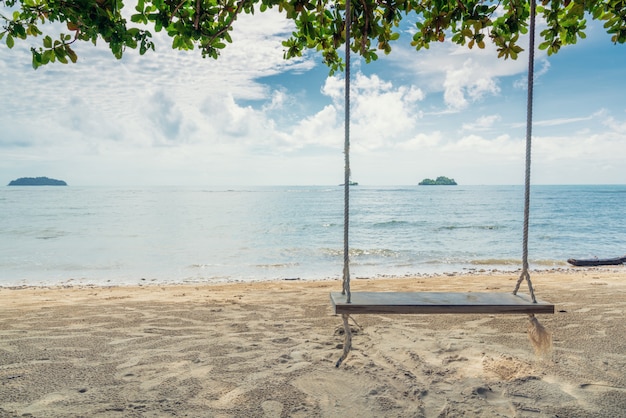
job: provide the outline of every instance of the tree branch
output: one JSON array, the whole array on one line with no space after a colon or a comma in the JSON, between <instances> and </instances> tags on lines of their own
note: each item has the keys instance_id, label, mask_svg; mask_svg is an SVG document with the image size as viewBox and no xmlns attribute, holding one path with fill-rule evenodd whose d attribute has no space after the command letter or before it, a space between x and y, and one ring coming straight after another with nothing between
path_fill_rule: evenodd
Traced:
<instances>
[{"instance_id":1,"label":"tree branch","mask_svg":"<svg viewBox=\"0 0 626 418\"><path fill-rule=\"evenodd\" d=\"M361 40L361 53L363 53L366 49L366 42L369 37L367 36L369 31L369 12L367 6L367 4L365 0L360 0L364 10L364 23L362 35Z\"/></svg>"},{"instance_id":2,"label":"tree branch","mask_svg":"<svg viewBox=\"0 0 626 418\"><path fill-rule=\"evenodd\" d=\"M209 39L207 44L209 45L218 37L222 35L226 32L231 28L233 23L237 18L238 14L240 13L244 3L247 0L241 0L237 3L237 7L230 18L230 19L223 28L218 31L212 36Z\"/></svg>"},{"instance_id":3,"label":"tree branch","mask_svg":"<svg viewBox=\"0 0 626 418\"><path fill-rule=\"evenodd\" d=\"M201 0L196 0L196 9L195 11L196 13L194 21L194 29L197 30L198 30L199 25L200 9L201 4Z\"/></svg>"},{"instance_id":4,"label":"tree branch","mask_svg":"<svg viewBox=\"0 0 626 418\"><path fill-rule=\"evenodd\" d=\"M170 23L172 22L174 17L178 12L182 6L183 6L186 1L187 0L182 0L174 9L172 12L170 19Z\"/></svg>"}]
</instances>

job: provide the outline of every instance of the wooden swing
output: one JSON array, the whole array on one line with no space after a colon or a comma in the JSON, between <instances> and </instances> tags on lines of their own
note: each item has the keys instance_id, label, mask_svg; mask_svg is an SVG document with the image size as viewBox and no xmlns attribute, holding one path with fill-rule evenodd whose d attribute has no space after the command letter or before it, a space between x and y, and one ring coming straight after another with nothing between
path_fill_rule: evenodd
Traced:
<instances>
[{"instance_id":1,"label":"wooden swing","mask_svg":"<svg viewBox=\"0 0 626 418\"><path fill-rule=\"evenodd\" d=\"M336 364L337 368L347 356L351 348L351 332L348 320L350 314L527 314L530 320L529 335L536 348L549 345L549 335L533 315L535 314L553 314L555 309L553 304L536 300L529 272L528 257L528 233L529 217L532 114L534 65L535 11L535 0L530 1L530 16L527 112L525 177L525 203L524 212L522 272L512 293L478 292L350 292L349 249L349 241L350 127L350 77L351 1L347 0L345 14L346 37L345 110L345 129L344 152L345 159L344 182L344 252L343 285L341 292L331 292L330 296L334 313L342 315L345 339L343 354ZM528 283L529 295L518 294L519 287L524 280Z\"/></svg>"},{"instance_id":2,"label":"wooden swing","mask_svg":"<svg viewBox=\"0 0 626 418\"><path fill-rule=\"evenodd\" d=\"M353 292L349 303L347 299L347 295L340 292L331 292L331 300L335 314L480 314L554 314L554 305L541 301L534 301L526 295L505 293L485 292Z\"/></svg>"}]
</instances>

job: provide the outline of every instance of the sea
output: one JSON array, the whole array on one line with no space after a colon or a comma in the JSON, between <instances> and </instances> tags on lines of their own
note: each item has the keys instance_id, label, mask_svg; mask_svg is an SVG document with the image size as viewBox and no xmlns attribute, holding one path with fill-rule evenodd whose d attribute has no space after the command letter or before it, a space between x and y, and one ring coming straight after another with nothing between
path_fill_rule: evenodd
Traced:
<instances>
[{"instance_id":1,"label":"sea","mask_svg":"<svg viewBox=\"0 0 626 418\"><path fill-rule=\"evenodd\" d=\"M341 279L344 259L344 188L339 186L215 187L73 187L9 186L0 188L0 286L115 285ZM395 276L445 275L489 271L519 271L522 261L524 186L350 186L349 246L351 278L371 278ZM538 186L531 187L529 241L529 266L535 270L568 268L567 258L616 257L626 254L626 185Z\"/></svg>"}]
</instances>

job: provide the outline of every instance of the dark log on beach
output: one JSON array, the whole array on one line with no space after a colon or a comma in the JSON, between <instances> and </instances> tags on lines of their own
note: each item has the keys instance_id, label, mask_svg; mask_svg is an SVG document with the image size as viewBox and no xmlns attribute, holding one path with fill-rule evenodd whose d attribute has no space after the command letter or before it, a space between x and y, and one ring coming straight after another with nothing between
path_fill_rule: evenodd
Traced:
<instances>
[{"instance_id":1,"label":"dark log on beach","mask_svg":"<svg viewBox=\"0 0 626 418\"><path fill-rule=\"evenodd\" d=\"M599 259L601 258L584 259L575 259L571 258L566 261L571 264L575 266L591 266L614 265L620 265L626 262L626 255L622 257L609 258Z\"/></svg>"}]
</instances>

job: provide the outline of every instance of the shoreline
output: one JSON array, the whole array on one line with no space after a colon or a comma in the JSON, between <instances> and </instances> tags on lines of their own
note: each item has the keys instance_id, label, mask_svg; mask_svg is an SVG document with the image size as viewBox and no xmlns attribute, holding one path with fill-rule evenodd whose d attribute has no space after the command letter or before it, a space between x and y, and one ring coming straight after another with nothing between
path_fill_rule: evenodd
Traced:
<instances>
[{"instance_id":1,"label":"shoreline","mask_svg":"<svg viewBox=\"0 0 626 418\"><path fill-rule=\"evenodd\" d=\"M216 286L260 283L287 282L307 283L320 282L342 282L341 277L332 278L328 277L310 279L297 277L285 277L281 278L239 279L222 279L218 280L204 279L187 279L168 281L160 281L156 279L149 279L143 278L134 283L116 282L97 283L81 282L89 279L77 279L71 278L61 280L55 283L35 284L0 284L0 290L7 289L11 290L28 289L80 288L97 288L120 287L126 288L160 286ZM400 275L380 273L374 276L356 276L352 272L351 281L365 281L419 279L449 278L453 277L468 278L479 276L519 275L522 269L520 267L513 270L498 268L468 268L462 271L411 273ZM533 275L570 274L577 274L585 272L614 273L626 273L626 264L620 265L594 266L573 266L530 269L531 280Z\"/></svg>"},{"instance_id":2,"label":"shoreline","mask_svg":"<svg viewBox=\"0 0 626 418\"><path fill-rule=\"evenodd\" d=\"M353 350L340 368L334 367L343 343L341 318L332 314L328 293L340 289L340 280L281 280L237 283L147 284L125 286L65 285L49 287L0 288L0 416L24 415L53 417L72 416L208 416L311 417L355 416L372 417L420 416L619 417L626 411L626 269L593 267L530 272L537 298L556 304L556 314L537 317L553 335L553 351L547 356L535 356L526 334L527 319L522 315L354 315ZM441 280L441 276L398 278L352 279L352 290L392 291L512 291L519 272L487 272L447 276L458 280Z\"/></svg>"}]
</instances>

